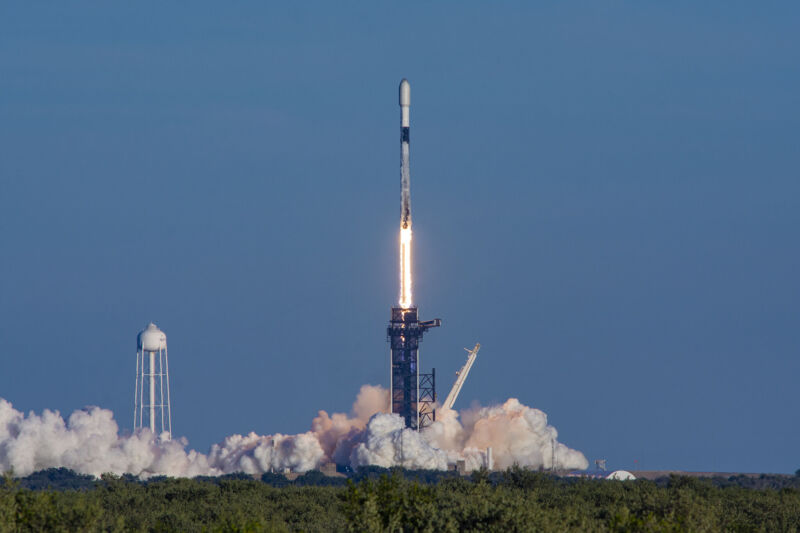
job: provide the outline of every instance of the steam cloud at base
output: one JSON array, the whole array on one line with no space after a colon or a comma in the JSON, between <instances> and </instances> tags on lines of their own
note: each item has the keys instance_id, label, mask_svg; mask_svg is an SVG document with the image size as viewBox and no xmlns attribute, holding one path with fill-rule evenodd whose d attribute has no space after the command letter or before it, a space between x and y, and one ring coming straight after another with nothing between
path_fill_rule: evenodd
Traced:
<instances>
[{"instance_id":1,"label":"steam cloud at base","mask_svg":"<svg viewBox=\"0 0 800 533\"><path fill-rule=\"evenodd\" d=\"M40 415L31 412L27 416L13 408L10 402L0 398L0 471L12 470L22 476L45 468L62 467L97 476L107 472L133 474L144 478L155 475L186 477L242 472L255 475L270 471L281 472L287 469L298 472L315 469L330 461L355 467L368 465L395 466L416 469L445 469L457 460L464 460L468 471L485 465L486 448L492 447L495 467L502 469L512 465L551 468L554 457L558 469L584 469L589 465L583 454L556 441L557 431L547 424L546 414L511 398L502 405L464 410L460 414L450 410L439 410L436 423L420 432L404 428L401 417L384 412L388 403L388 391L379 386L363 385L350 415L320 411L308 432L295 435L233 435L212 446L207 455L188 449L186 439L162 440L147 429L122 437L110 410L94 407L73 412L65 421L57 411L46 410Z\"/></svg>"}]
</instances>

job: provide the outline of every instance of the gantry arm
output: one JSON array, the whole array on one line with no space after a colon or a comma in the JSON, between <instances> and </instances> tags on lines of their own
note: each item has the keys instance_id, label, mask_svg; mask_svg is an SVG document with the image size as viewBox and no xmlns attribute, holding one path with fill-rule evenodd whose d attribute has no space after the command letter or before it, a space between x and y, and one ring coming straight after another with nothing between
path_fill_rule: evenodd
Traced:
<instances>
[{"instance_id":1,"label":"gantry arm","mask_svg":"<svg viewBox=\"0 0 800 533\"><path fill-rule=\"evenodd\" d=\"M469 354L465 364L457 373L457 378L443 405L446 409L452 409L453 406L475 360L481 345L477 342L475 346L472 350L465 349Z\"/></svg>"}]
</instances>

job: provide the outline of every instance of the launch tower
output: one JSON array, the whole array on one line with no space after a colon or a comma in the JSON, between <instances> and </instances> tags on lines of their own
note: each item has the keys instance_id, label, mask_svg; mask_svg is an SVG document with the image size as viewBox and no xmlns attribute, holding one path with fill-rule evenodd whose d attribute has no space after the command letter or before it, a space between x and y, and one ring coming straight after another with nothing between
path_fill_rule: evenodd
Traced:
<instances>
[{"instance_id":1,"label":"launch tower","mask_svg":"<svg viewBox=\"0 0 800 533\"><path fill-rule=\"evenodd\" d=\"M433 405L436 400L435 383L435 369L429 374L419 373L419 345L425 330L442 325L440 319L423 322L418 322L418 309L414 307L405 308L393 307L391 311L391 320L387 331L391 348L391 412L400 414L408 428L421 429L431 424L435 419L435 411Z\"/></svg>"},{"instance_id":2,"label":"launch tower","mask_svg":"<svg viewBox=\"0 0 800 533\"><path fill-rule=\"evenodd\" d=\"M391 317L387 333L390 344L390 389L391 393L390 406L391 413L397 413L404 419L406 427L418 430L431 424L436 419L433 405L436 400L435 383L435 368L430 374L420 373L419 345L425 330L442 325L440 319L420 322L418 318L418 308L412 304L412 279L411 262L412 226L410 202L410 83L404 78L399 87L399 102L401 109L401 217L400 240L400 287L399 306L391 308Z\"/></svg>"}]
</instances>

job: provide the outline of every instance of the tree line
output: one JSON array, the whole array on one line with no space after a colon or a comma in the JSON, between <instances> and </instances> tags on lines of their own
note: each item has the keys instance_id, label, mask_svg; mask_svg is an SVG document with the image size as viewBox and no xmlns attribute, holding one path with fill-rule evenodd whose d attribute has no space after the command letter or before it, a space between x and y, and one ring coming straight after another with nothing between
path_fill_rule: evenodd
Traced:
<instances>
[{"instance_id":1,"label":"tree line","mask_svg":"<svg viewBox=\"0 0 800 533\"><path fill-rule=\"evenodd\" d=\"M235 532L334 531L428 532L494 531L800 531L800 476L773 476L702 479L674 476L656 481L612 481L561 477L515 467L502 472L477 471L467 478L448 472L369 468L350 473L349 479L324 476L312 471L291 481L280 475L266 474L259 480L243 474L196 479L152 478L144 481L131 476L104 475L99 480L63 469L50 469L17 480L7 473L0 489L0 531L206 531Z\"/></svg>"}]
</instances>

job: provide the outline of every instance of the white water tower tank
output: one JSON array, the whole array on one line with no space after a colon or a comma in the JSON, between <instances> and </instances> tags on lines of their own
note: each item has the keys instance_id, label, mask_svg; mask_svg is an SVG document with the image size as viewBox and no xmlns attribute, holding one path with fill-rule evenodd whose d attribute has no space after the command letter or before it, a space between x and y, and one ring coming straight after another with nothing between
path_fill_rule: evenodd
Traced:
<instances>
[{"instance_id":1,"label":"white water tower tank","mask_svg":"<svg viewBox=\"0 0 800 533\"><path fill-rule=\"evenodd\" d=\"M166 350L166 334L158 328L152 321L145 329L138 334L138 343L137 348L140 350L153 351Z\"/></svg>"}]
</instances>

